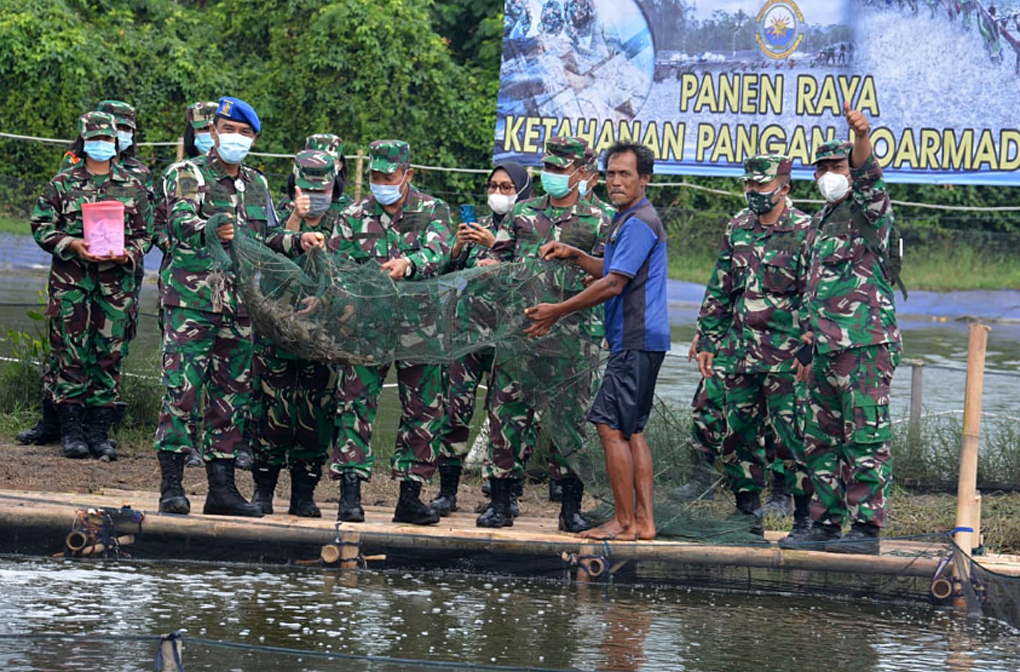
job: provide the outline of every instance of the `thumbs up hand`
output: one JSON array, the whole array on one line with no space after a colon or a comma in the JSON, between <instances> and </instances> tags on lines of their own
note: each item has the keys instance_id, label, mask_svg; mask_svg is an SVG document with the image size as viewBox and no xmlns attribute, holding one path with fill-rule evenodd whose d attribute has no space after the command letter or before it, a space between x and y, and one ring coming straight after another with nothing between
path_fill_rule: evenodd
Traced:
<instances>
[{"instance_id":1,"label":"thumbs up hand","mask_svg":"<svg viewBox=\"0 0 1020 672\"><path fill-rule=\"evenodd\" d=\"M295 186L295 198L294 202L295 206L295 213L299 218L303 218L309 213L311 202L309 196L303 193L300 187Z\"/></svg>"},{"instance_id":2,"label":"thumbs up hand","mask_svg":"<svg viewBox=\"0 0 1020 672\"><path fill-rule=\"evenodd\" d=\"M856 137L867 136L870 128L869 122L863 113L852 108L849 101L844 101L844 109L845 115L848 125Z\"/></svg>"}]
</instances>

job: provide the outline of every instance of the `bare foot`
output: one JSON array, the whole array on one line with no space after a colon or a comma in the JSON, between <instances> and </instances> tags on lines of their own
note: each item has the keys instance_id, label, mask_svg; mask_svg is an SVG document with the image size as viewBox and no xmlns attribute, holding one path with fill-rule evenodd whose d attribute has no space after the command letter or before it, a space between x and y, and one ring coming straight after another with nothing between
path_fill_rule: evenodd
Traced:
<instances>
[{"instance_id":1,"label":"bare foot","mask_svg":"<svg viewBox=\"0 0 1020 672\"><path fill-rule=\"evenodd\" d=\"M655 539L657 532L654 519L654 515L651 511L647 511L642 507L638 507L636 513L636 522L637 538L641 540L651 540Z\"/></svg>"},{"instance_id":2,"label":"bare foot","mask_svg":"<svg viewBox=\"0 0 1020 672\"><path fill-rule=\"evenodd\" d=\"M598 540L623 540L632 541L637 539L637 532L631 527L625 527L615 518L601 526L581 532L579 536L583 538Z\"/></svg>"}]
</instances>

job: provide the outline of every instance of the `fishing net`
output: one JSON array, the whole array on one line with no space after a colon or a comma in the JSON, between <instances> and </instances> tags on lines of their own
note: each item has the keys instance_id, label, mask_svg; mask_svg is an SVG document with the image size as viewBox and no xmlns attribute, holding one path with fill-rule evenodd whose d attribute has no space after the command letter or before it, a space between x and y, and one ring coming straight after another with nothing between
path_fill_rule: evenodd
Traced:
<instances>
[{"instance_id":1,"label":"fishing net","mask_svg":"<svg viewBox=\"0 0 1020 672\"><path fill-rule=\"evenodd\" d=\"M579 286L582 272L571 264L536 259L469 269L419 281L394 282L375 264L358 264L317 248L293 258L275 253L252 235L239 235L230 247L229 259L219 244L211 246L212 253L233 272L257 332L298 356L317 361L372 365L403 361L446 364L480 349L494 348L496 363L511 375L539 420L537 463L542 465L544 448L552 445L586 484L587 491L599 503L590 517L606 521L612 516L612 493L601 445L586 418L607 352L602 348L601 309L576 313L560 320L546 337L531 340L522 332L529 323L524 309L542 302L561 302L573 293L562 288ZM653 453L656 482L656 518L660 536L719 544L761 544L762 539L749 533L754 517L737 514L728 502L675 503L668 494L687 480L691 450L689 415L658 400L645 432Z\"/></svg>"}]
</instances>

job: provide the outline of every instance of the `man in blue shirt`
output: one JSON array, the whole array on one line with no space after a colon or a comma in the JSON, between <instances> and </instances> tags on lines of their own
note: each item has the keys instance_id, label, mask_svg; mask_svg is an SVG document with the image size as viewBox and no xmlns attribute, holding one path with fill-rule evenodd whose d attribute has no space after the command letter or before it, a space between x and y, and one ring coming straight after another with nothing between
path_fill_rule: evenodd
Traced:
<instances>
[{"instance_id":1,"label":"man in blue shirt","mask_svg":"<svg viewBox=\"0 0 1020 672\"><path fill-rule=\"evenodd\" d=\"M596 539L649 540L656 536L653 509L653 466L649 448L643 434L654 399L655 380L670 342L666 297L667 260L665 230L654 208L645 197L645 192L654 170L654 158L650 150L642 145L618 143L606 151L606 186L616 212L603 258L594 257L560 242L552 242L540 248L544 259L568 259L597 279L576 296L557 304L540 304L524 311L533 322L524 332L535 338L545 336L560 317L604 302L606 335L610 348L610 356L599 392L588 417L597 427L605 453L607 469L614 498L615 517L602 526L580 533L583 537Z\"/></svg>"}]
</instances>

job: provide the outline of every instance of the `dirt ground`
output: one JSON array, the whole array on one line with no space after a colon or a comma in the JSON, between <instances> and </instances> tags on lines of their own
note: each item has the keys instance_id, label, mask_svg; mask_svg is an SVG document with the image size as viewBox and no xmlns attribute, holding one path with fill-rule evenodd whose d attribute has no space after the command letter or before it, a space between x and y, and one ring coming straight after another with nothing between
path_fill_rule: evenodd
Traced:
<instances>
[{"instance_id":1,"label":"dirt ground","mask_svg":"<svg viewBox=\"0 0 1020 672\"><path fill-rule=\"evenodd\" d=\"M106 463L91 459L73 460L62 457L59 445L35 446L18 445L10 435L2 435L0 442L0 489L13 489L77 493L99 493L113 489L158 492L160 481L159 467L153 450L145 446L118 446L118 461ZM528 482L519 504L523 515L556 518L560 505L548 502L546 484ZM399 489L398 483L389 479L388 470L381 470L363 489L363 504L395 507ZM458 493L458 511L471 512L488 501L481 490L482 480L477 476L470 475L462 480ZM184 485L194 510L200 511L207 489L205 471L200 467L188 467L185 471ZM324 479L315 492L318 504L335 505L339 498L339 485ZM252 494L253 486L250 473L239 471L236 478L239 490L248 498ZM282 473L276 492L277 500L290 497L289 475ZM428 501L438 492L439 480L437 474L432 484L423 489L423 500Z\"/></svg>"}]
</instances>

